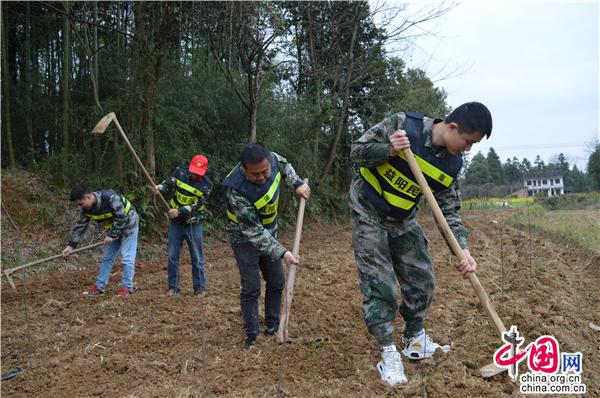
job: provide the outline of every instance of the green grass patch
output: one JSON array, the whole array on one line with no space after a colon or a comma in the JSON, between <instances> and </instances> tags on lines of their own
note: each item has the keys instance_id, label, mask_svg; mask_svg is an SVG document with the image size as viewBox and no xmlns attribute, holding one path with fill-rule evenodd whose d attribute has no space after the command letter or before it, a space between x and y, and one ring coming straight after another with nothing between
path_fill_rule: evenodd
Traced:
<instances>
[{"instance_id":1,"label":"green grass patch","mask_svg":"<svg viewBox=\"0 0 600 398\"><path fill-rule=\"evenodd\" d=\"M462 202L462 209L467 210L484 210L498 208L507 208L520 207L525 206L530 204L534 201L534 197L521 197L517 198L475 198L466 200Z\"/></svg>"},{"instance_id":2,"label":"green grass patch","mask_svg":"<svg viewBox=\"0 0 600 398\"><path fill-rule=\"evenodd\" d=\"M600 253L600 209L593 207L576 210L547 210L539 205L535 205L521 209L507 220L508 223L515 226L528 227L531 223L531 227L535 230L547 233L550 237L559 242L567 242L593 252Z\"/></svg>"},{"instance_id":3,"label":"green grass patch","mask_svg":"<svg viewBox=\"0 0 600 398\"><path fill-rule=\"evenodd\" d=\"M600 209L600 192L588 192L586 193L569 194L550 197L536 197L535 202L540 204L549 210L571 210L594 209Z\"/></svg>"}]
</instances>

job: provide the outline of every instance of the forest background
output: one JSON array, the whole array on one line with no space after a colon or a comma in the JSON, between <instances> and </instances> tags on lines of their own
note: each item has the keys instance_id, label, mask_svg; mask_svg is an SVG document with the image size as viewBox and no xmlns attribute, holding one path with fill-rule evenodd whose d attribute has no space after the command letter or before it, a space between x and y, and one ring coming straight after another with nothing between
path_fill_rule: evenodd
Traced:
<instances>
[{"instance_id":1,"label":"forest background","mask_svg":"<svg viewBox=\"0 0 600 398\"><path fill-rule=\"evenodd\" d=\"M24 169L42 177L54 188L67 190L74 185L115 188L125 193L142 213L143 227L153 231L160 209L152 202L145 181L113 129L110 134L92 137L91 129L106 113L115 112L127 135L152 177L159 181L177 166L188 162L194 154L203 153L210 159L209 175L219 183L237 162L240 148L248 142L260 141L290 160L301 176L310 178L314 193L309 215L325 220L347 217L346 192L355 172L348 156L352 141L392 112L415 110L440 118L450 112L445 93L420 69L408 68L401 51L390 52L388 48L407 48L413 40L411 28L449 13L455 5L444 3L410 14L401 5L375 7L365 2L2 2L2 169ZM486 155L479 153L466 162L460 182L464 197L509 196L523 187L523 177L532 173L561 173L570 192L600 190L600 145L592 142L586 171L570 165L562 153L546 164L538 155L533 161L511 157L502 162L492 147ZM218 187L209 202L208 228L223 224L224 202ZM283 203L283 213L289 217L294 212L289 193Z\"/></svg>"}]
</instances>

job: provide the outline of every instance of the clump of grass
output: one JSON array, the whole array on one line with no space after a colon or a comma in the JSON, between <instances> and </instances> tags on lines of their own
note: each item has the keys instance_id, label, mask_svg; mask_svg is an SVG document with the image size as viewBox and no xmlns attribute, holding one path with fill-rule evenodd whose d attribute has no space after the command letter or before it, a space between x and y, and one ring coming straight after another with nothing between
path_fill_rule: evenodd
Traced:
<instances>
[{"instance_id":1,"label":"clump of grass","mask_svg":"<svg viewBox=\"0 0 600 398\"><path fill-rule=\"evenodd\" d=\"M507 220L509 224L519 226L528 226L530 222L533 229L549 234L552 239L562 243L566 242L596 253L600 253L600 210L592 207L586 209L574 210L545 210L541 205L535 205L521 209Z\"/></svg>"},{"instance_id":2,"label":"clump of grass","mask_svg":"<svg viewBox=\"0 0 600 398\"><path fill-rule=\"evenodd\" d=\"M600 192L588 192L586 193L582 193L561 195L550 197L536 197L535 202L543 205L546 209L553 210L571 210L594 209L600 209Z\"/></svg>"}]
</instances>

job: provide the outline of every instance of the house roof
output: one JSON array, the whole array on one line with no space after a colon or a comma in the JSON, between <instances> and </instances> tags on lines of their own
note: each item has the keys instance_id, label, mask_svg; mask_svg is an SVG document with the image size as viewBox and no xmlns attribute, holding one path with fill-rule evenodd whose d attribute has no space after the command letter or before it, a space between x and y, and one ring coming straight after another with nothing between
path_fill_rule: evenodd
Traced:
<instances>
[{"instance_id":1,"label":"house roof","mask_svg":"<svg viewBox=\"0 0 600 398\"><path fill-rule=\"evenodd\" d=\"M530 179L549 178L563 178L563 177L562 173L558 172L532 172L528 174L527 174L522 178L526 179Z\"/></svg>"}]
</instances>

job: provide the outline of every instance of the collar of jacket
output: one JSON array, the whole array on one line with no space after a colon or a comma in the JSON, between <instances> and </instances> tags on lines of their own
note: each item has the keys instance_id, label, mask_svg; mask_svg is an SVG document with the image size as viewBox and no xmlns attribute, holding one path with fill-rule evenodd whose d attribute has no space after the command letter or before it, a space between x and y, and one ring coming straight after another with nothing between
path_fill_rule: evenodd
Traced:
<instances>
[{"instance_id":1,"label":"collar of jacket","mask_svg":"<svg viewBox=\"0 0 600 398\"><path fill-rule=\"evenodd\" d=\"M439 122L443 122L443 119L432 119L428 117L424 117L423 121L424 125L423 132L425 136L425 141L424 146L430 149L435 156L439 158L443 158L451 156L445 147L441 147L433 144L432 132L433 124Z\"/></svg>"},{"instance_id":2,"label":"collar of jacket","mask_svg":"<svg viewBox=\"0 0 600 398\"><path fill-rule=\"evenodd\" d=\"M96 198L96 202L94 206L90 209L91 211L100 209L101 205L102 207L102 202L101 193L98 191L94 191L93 194Z\"/></svg>"}]
</instances>

